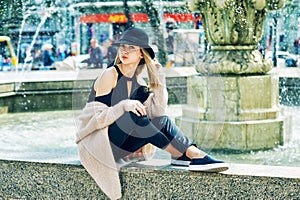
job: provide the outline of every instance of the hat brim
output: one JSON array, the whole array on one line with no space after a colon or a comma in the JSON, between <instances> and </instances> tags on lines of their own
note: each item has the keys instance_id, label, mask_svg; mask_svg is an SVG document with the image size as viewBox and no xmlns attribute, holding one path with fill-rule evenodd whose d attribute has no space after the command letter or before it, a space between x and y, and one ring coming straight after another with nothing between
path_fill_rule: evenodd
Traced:
<instances>
[{"instance_id":1,"label":"hat brim","mask_svg":"<svg viewBox=\"0 0 300 200\"><path fill-rule=\"evenodd\" d=\"M118 46L122 44L132 45L137 46L139 46L145 49L153 60L155 58L155 54L154 51L151 46L147 45L137 45L137 44L133 42L127 41L120 39L122 40L117 41L111 45L113 45Z\"/></svg>"}]
</instances>

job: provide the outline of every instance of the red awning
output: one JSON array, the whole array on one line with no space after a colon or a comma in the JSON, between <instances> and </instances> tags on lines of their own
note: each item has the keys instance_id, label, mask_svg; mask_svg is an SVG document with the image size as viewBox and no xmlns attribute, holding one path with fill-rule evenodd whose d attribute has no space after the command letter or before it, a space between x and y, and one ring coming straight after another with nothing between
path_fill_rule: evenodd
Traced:
<instances>
[{"instance_id":1,"label":"red awning","mask_svg":"<svg viewBox=\"0 0 300 200\"><path fill-rule=\"evenodd\" d=\"M84 15L80 16L80 22L83 23L125 23L128 21L126 16L122 13L116 13L112 14L100 14ZM171 19L175 21L176 22L193 22L194 20L193 14L185 13L183 14L164 14L164 18L167 22ZM130 14L131 20L134 22L149 22L149 19L146 13L136 13L134 14Z\"/></svg>"}]
</instances>

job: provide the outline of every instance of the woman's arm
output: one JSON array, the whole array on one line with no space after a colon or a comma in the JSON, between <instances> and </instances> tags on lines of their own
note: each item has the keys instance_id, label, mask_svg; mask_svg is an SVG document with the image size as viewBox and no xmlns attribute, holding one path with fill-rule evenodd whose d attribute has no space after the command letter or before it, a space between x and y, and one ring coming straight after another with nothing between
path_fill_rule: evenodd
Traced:
<instances>
[{"instance_id":1,"label":"woman's arm","mask_svg":"<svg viewBox=\"0 0 300 200\"><path fill-rule=\"evenodd\" d=\"M144 104L147 108L147 113L150 118L161 116L165 115L165 112L167 107L168 97L168 93L166 88L166 84L165 75L161 68L161 65L155 60L156 65L158 72L159 86L156 88L152 89L152 94L150 94L149 98L146 100Z\"/></svg>"},{"instance_id":2,"label":"woman's arm","mask_svg":"<svg viewBox=\"0 0 300 200\"><path fill-rule=\"evenodd\" d=\"M123 100L121 101L117 104L113 106L109 107L103 103L94 101L87 104L80 115L78 119L79 121L79 128L77 132L77 136L76 143L80 142L83 139L92 133L96 130L105 128L112 124L113 123L126 112L127 112L131 111L136 113L137 115L137 109L139 104L142 104L137 100L132 100L126 99L128 100Z\"/></svg>"},{"instance_id":3,"label":"woman's arm","mask_svg":"<svg viewBox=\"0 0 300 200\"><path fill-rule=\"evenodd\" d=\"M94 85L94 89L96 92L96 96L102 96L110 93L112 89L116 86L117 82L117 72L115 68L113 67L106 69L102 74L101 76L97 78Z\"/></svg>"},{"instance_id":4,"label":"woman's arm","mask_svg":"<svg viewBox=\"0 0 300 200\"><path fill-rule=\"evenodd\" d=\"M138 115L146 115L146 112L144 111L144 107L139 101L135 100L131 100L127 99L129 100L123 100L116 104L116 105L109 107L105 106L103 107L104 104L100 103L103 105L97 107L93 106L92 109L94 109L93 117L97 121L98 125L97 124L98 129L108 126L118 119L120 116L124 114L124 112L133 112ZM101 76L96 80L94 85L94 89L96 92L96 96L102 96L110 93L117 83L118 74L115 68L113 67L105 70Z\"/></svg>"}]
</instances>

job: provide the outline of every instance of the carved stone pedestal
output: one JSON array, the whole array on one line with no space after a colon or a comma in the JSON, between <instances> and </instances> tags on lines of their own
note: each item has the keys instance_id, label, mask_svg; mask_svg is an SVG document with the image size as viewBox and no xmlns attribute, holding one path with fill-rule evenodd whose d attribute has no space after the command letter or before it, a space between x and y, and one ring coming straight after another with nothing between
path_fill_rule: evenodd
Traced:
<instances>
[{"instance_id":1,"label":"carved stone pedestal","mask_svg":"<svg viewBox=\"0 0 300 200\"><path fill-rule=\"evenodd\" d=\"M188 78L188 88L187 105L183 106L182 117L176 119L176 123L178 124L185 134L192 138L201 149L222 149L243 151L265 149L273 148L284 143L289 138L285 138L285 133L289 126L286 119L280 115L280 108L278 102L278 77L269 74L264 75L258 75L244 76L232 75L222 76L218 75L202 76L192 76Z\"/></svg>"}]
</instances>

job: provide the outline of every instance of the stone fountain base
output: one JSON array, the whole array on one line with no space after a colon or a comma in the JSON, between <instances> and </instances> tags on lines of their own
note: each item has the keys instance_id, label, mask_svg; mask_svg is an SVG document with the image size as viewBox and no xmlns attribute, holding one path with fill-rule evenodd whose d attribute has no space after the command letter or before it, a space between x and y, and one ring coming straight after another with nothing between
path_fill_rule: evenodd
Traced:
<instances>
[{"instance_id":1,"label":"stone fountain base","mask_svg":"<svg viewBox=\"0 0 300 200\"><path fill-rule=\"evenodd\" d=\"M213 51L211 51L204 56L203 62L200 62L196 67L197 71L201 73L220 74L246 74L265 73L269 72L272 68L273 62L269 59L265 60L260 52L251 46L213 46ZM244 48L251 48L247 50Z\"/></svg>"},{"instance_id":2,"label":"stone fountain base","mask_svg":"<svg viewBox=\"0 0 300 200\"><path fill-rule=\"evenodd\" d=\"M285 124L289 121L285 118L280 118L272 120L261 120L238 122L227 122L205 121L197 120L185 117L177 118L176 124L180 124L181 130L186 133L191 133L189 137L193 138L196 144L202 149L207 151L212 150L225 150L233 152L238 152L256 150L270 149L286 143L290 140L290 137L285 134L289 132L289 126Z\"/></svg>"},{"instance_id":3,"label":"stone fountain base","mask_svg":"<svg viewBox=\"0 0 300 200\"><path fill-rule=\"evenodd\" d=\"M267 149L282 145L290 139L288 135L290 127L289 118L281 115L278 100L278 77L270 74L264 75L241 76L235 75L222 76L218 75L204 76L192 76L188 78L187 105L183 107L182 117L176 119L176 121L184 133L188 133L189 137L193 138L197 145L203 149L222 149L244 151Z\"/></svg>"}]
</instances>

